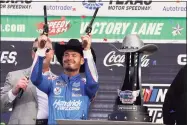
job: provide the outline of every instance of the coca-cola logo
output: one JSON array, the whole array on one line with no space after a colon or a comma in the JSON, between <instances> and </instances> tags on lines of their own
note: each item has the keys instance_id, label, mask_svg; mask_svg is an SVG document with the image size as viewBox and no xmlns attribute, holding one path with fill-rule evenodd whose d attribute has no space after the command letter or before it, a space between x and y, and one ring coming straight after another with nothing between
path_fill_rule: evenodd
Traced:
<instances>
[{"instance_id":1,"label":"coca-cola logo","mask_svg":"<svg viewBox=\"0 0 188 125\"><path fill-rule=\"evenodd\" d=\"M103 64L107 67L116 66L120 67L124 67L125 57L125 55L121 54L123 55L119 54L116 54L116 51L110 51L105 57L103 61ZM141 58L141 67L147 67L149 64L150 59L146 59L148 58L148 55L143 55Z\"/></svg>"}]
</instances>

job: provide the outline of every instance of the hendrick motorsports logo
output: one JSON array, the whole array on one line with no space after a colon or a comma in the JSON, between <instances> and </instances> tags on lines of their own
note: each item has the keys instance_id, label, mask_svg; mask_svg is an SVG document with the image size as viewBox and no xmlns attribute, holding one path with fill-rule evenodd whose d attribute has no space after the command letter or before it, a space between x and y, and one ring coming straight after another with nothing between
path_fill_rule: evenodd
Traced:
<instances>
[{"instance_id":1,"label":"hendrick motorsports logo","mask_svg":"<svg viewBox=\"0 0 188 125\"><path fill-rule=\"evenodd\" d=\"M32 0L0 0L0 9L32 9L30 4L29 6L30 3L31 5Z\"/></svg>"},{"instance_id":2,"label":"hendrick motorsports logo","mask_svg":"<svg viewBox=\"0 0 188 125\"><path fill-rule=\"evenodd\" d=\"M74 101L70 100L69 102L65 101L58 100L56 99L53 104L54 108L58 110L80 110L81 105L82 103L82 101L78 100L79 101L73 100Z\"/></svg>"},{"instance_id":3,"label":"hendrick motorsports logo","mask_svg":"<svg viewBox=\"0 0 188 125\"><path fill-rule=\"evenodd\" d=\"M102 0L84 0L82 3L84 7L91 10L96 10L94 9L99 8L104 5L103 4L101 1Z\"/></svg>"},{"instance_id":4,"label":"hendrick motorsports logo","mask_svg":"<svg viewBox=\"0 0 188 125\"><path fill-rule=\"evenodd\" d=\"M116 0L110 0L109 3L108 10L116 10L114 11L119 10L151 10L151 6L150 5L152 2L152 0L144 0L146 1L138 0L126 0L122 1Z\"/></svg>"}]
</instances>

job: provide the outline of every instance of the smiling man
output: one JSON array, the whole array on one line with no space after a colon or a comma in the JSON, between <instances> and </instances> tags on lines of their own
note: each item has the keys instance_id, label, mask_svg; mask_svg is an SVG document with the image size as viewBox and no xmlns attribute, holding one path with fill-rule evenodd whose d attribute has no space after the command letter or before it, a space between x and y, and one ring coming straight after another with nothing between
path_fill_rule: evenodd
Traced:
<instances>
[{"instance_id":1,"label":"smiling man","mask_svg":"<svg viewBox=\"0 0 188 125\"><path fill-rule=\"evenodd\" d=\"M81 37L82 41L82 45L77 39L72 39L66 44L60 45L62 44L55 44L55 53L58 60L63 68L63 73L58 77L54 79L48 79L42 76L42 63L45 56L46 48L45 46L48 45L47 38L46 36L42 36L39 38L40 44L40 48L36 52L38 56L36 56L34 62L33 60L31 79L34 85L38 87L39 89L47 94L49 99L49 111L48 124L57 124L55 120L62 119L87 119L89 106L91 101L95 96L99 86L98 83L98 75L95 64L96 59L94 51L91 47L91 38L90 34L85 36ZM86 80L82 79L80 75L81 72L85 72Z\"/></svg>"}]
</instances>

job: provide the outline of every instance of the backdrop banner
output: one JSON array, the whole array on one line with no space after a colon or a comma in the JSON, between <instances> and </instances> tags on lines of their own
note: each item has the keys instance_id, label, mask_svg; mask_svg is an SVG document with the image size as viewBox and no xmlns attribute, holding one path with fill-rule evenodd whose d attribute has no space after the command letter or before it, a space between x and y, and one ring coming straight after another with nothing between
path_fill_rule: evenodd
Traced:
<instances>
[{"instance_id":1,"label":"backdrop banner","mask_svg":"<svg viewBox=\"0 0 188 125\"><path fill-rule=\"evenodd\" d=\"M107 43L112 42L120 42L126 35L131 34L138 34L142 40L143 39L145 43L175 43L179 42L182 43L186 43L186 18L184 17L179 18L173 17L166 18L158 17L143 17L139 18L133 17L96 17L92 27L92 34L93 42ZM1 35L1 40L5 40L12 41L16 40L19 41L33 41L37 35L43 31L44 20L43 16L1 16L1 23L0 27ZM48 16L49 34L50 38L54 41L66 41L71 38L75 38L80 39L80 36L85 33L85 30L91 20L91 16L87 17L71 16Z\"/></svg>"},{"instance_id":2,"label":"backdrop banner","mask_svg":"<svg viewBox=\"0 0 188 125\"><path fill-rule=\"evenodd\" d=\"M156 44L160 49L154 54L150 56L144 54L141 59L142 73L142 80L144 99L144 105L148 106L150 115L153 116L153 122L162 123L162 116L161 112L162 112L161 108L164 101L165 95L172 81L179 70L182 66L186 64L186 44ZM106 103L109 110L113 109L109 106L113 104L113 96L114 98L114 102L117 95L117 90L122 84L123 77L125 71L124 62L125 57L123 53L118 52L116 48L120 48L122 43L95 43L95 41L92 45L95 51L97 58L97 63L96 63L99 76L100 89L96 99L95 104L91 107L90 120L96 118L92 114L96 108L101 108L100 113L104 113L102 108L97 106L100 102L101 99L112 100L112 102ZM17 41L1 41L1 86L1 88L4 84L7 73L16 70L18 70L30 67L32 63L31 52L32 42L30 41L23 42ZM52 72L58 75L62 72L63 68L59 64L55 56L51 62L51 68ZM10 115L6 113L7 114L3 114L3 118L1 122L6 122ZM109 90L112 95L109 99Z\"/></svg>"}]
</instances>

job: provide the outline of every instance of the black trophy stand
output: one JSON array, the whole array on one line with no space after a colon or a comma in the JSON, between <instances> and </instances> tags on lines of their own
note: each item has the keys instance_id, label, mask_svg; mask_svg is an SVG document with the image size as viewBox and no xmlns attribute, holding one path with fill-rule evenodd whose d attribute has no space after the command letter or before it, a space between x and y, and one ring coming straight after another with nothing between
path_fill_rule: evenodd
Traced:
<instances>
[{"instance_id":1,"label":"black trophy stand","mask_svg":"<svg viewBox=\"0 0 188 125\"><path fill-rule=\"evenodd\" d=\"M141 58L140 53L125 53L125 63L126 69L124 81L121 91L129 90L132 91L140 90L139 94L133 104L126 104L121 101L119 95L116 101L116 105L114 107L114 112L108 115L108 120L119 121L127 121L146 122L152 122L152 118L153 117L149 116L148 109L146 106L143 106L143 99L141 81Z\"/></svg>"}]
</instances>

